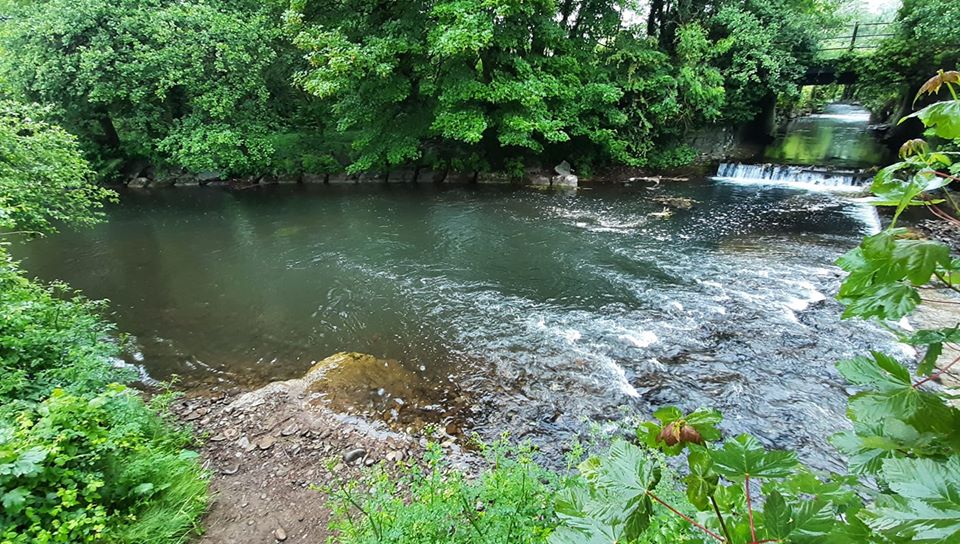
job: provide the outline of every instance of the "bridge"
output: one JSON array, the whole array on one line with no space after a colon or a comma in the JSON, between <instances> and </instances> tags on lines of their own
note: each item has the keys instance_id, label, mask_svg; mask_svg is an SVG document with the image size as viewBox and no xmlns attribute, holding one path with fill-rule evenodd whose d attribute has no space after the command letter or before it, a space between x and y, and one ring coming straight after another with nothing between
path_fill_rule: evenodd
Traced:
<instances>
[{"instance_id":1,"label":"bridge","mask_svg":"<svg viewBox=\"0 0 960 544\"><path fill-rule=\"evenodd\" d=\"M819 43L818 56L818 62L811 66L801 81L802 85L821 85L833 83L848 84L856 83L857 74L848 66L838 60L846 53L868 53L878 49L883 39L894 35L895 29L895 22L856 22L846 26L834 35L823 38Z\"/></svg>"}]
</instances>

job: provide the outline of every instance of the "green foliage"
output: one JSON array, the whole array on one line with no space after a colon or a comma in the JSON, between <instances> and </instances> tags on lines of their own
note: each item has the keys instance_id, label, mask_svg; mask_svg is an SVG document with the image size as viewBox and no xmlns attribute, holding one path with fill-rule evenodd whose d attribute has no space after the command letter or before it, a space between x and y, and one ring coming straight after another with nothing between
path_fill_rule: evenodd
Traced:
<instances>
[{"instance_id":1,"label":"green foliage","mask_svg":"<svg viewBox=\"0 0 960 544\"><path fill-rule=\"evenodd\" d=\"M21 230L36 234L54 231L60 223L78 226L91 225L102 217L100 210L103 201L112 197L113 193L94 184L92 172L83 157L75 138L60 128L43 121L44 112L3 99L0 103L0 228Z\"/></svg>"},{"instance_id":2,"label":"green foliage","mask_svg":"<svg viewBox=\"0 0 960 544\"><path fill-rule=\"evenodd\" d=\"M20 413L12 427L0 429L0 499L4 507L0 519L0 537L4 542L19 543L63 542L174 543L192 527L206 505L206 481L193 452L184 449L190 436L175 431L144 404L139 396L119 386L113 386L97 396L76 396L58 389L35 409Z\"/></svg>"},{"instance_id":3,"label":"green foliage","mask_svg":"<svg viewBox=\"0 0 960 544\"><path fill-rule=\"evenodd\" d=\"M878 50L868 56L856 57L853 65L859 76L854 94L873 111L883 117L903 114L904 97L912 98L918 87L932 73L941 68L955 68L960 62L960 47L957 42L957 29L955 23L960 17L960 4L952 0L904 0L895 18L896 25L892 29L894 36L884 39Z\"/></svg>"},{"instance_id":4,"label":"green foliage","mask_svg":"<svg viewBox=\"0 0 960 544\"><path fill-rule=\"evenodd\" d=\"M206 481L195 454L184 449L190 438L161 417L163 406L148 407L138 395L112 382L132 377L112 363L119 349L113 338L113 327L99 317L100 304L87 301L61 284L47 286L27 280L0 244L0 490L0 541L6 543L101 542L174 544L182 541L206 507ZM93 185L89 169L74 139L58 127L45 123L28 107L2 102L0 112L0 227L38 234L55 231L59 224L88 226L101 219L100 206L114 194Z\"/></svg>"},{"instance_id":5,"label":"green foliage","mask_svg":"<svg viewBox=\"0 0 960 544\"><path fill-rule=\"evenodd\" d=\"M686 516L691 525L696 523L702 534L727 543L753 543L765 541L802 542L842 541L842 535L849 529L841 516L860 510L860 499L850 489L846 480L835 478L824 481L799 464L794 452L766 450L753 436L742 435L715 446L721 435L715 428L719 421L719 413L703 410L685 415L677 408L661 408L655 415L661 423L644 425L638 432L642 440L670 455L679 455L686 452L688 471L683 480L689 502L700 514L687 510ZM689 440L674 442L670 432L687 426L703 431ZM759 494L756 483L761 482ZM677 510L676 504L669 507Z\"/></svg>"},{"instance_id":6,"label":"green foliage","mask_svg":"<svg viewBox=\"0 0 960 544\"><path fill-rule=\"evenodd\" d=\"M557 515L560 524L550 536L550 544L678 543L697 540L689 535L681 519L674 517L653 502L652 496L683 505L682 496L677 493L672 471L649 451L622 441L615 441L602 455L590 457L579 465L579 476L567 482L559 494L556 504Z\"/></svg>"},{"instance_id":7,"label":"green foliage","mask_svg":"<svg viewBox=\"0 0 960 544\"><path fill-rule=\"evenodd\" d=\"M854 428L833 437L834 444L849 457L851 471L871 476L882 485L873 503L859 514L866 542L951 542L960 537L957 513L960 509L960 412L943 391L930 389L926 386L957 360L938 370L935 365L945 343L956 340L958 326L919 331L903 336L908 343L927 348L917 368L917 375L927 377L914 381L908 368L886 355L878 353L841 362L837 367L847 380L864 389L850 398L848 413ZM896 207L894 218L887 230L866 239L861 246L844 256L839 264L850 273L841 287L840 300L848 304L845 316L892 320L908 314L923 302L917 288L932 285L956 291L957 269L960 263L941 242L910 239L906 230L896 227L897 218L909 206L924 206L943 218L948 215L937 206L946 201L956 210L946 186L955 179L954 152L936 151L924 140L912 140L901 147L901 161L878 172L872 187L876 205ZM940 72L921 88L921 93L935 94L945 85L955 100L935 103L915 114L928 129L928 134L956 140L960 135L955 129L960 119L953 88L955 73ZM917 6L909 1L904 10Z\"/></svg>"},{"instance_id":8,"label":"green foliage","mask_svg":"<svg viewBox=\"0 0 960 544\"><path fill-rule=\"evenodd\" d=\"M216 171L228 174L246 174L265 171L274 153L269 136L297 115L286 80L297 62L281 36L278 3L151 0L45 0L36 2L15 2L6 7L8 18L0 37L7 54L0 62L0 70L20 97L57 106L65 126L82 137L98 158L144 158L159 166L175 166L194 171Z\"/></svg>"},{"instance_id":9,"label":"green foliage","mask_svg":"<svg viewBox=\"0 0 960 544\"><path fill-rule=\"evenodd\" d=\"M484 448L483 452L490 466L475 479L468 479L464 473L451 467L436 444L429 445L423 464L412 462L403 467L396 478L392 478L381 468L366 474L365 479L345 482L324 491L329 493L333 515L331 527L336 533L335 541L343 544L444 542L449 543L544 543L554 522L553 500L559 476L536 465L532 458L533 451L523 448L510 452L503 441Z\"/></svg>"},{"instance_id":10,"label":"green foliage","mask_svg":"<svg viewBox=\"0 0 960 544\"><path fill-rule=\"evenodd\" d=\"M697 0L653 9L646 25L630 15L637 7L608 1L426 0L380 5L367 0L268 2L213 0L46 0L30 2L5 1L0 26L0 69L6 93L53 107L61 124L77 135L103 175L135 175L149 165L166 174L211 172L227 176L320 173L343 167L350 172L383 171L409 165L470 171L570 160L578 169L610 163L667 168L687 163L694 156L681 144L687 131L710 122L750 122L772 96L791 94L813 51L813 30L831 22L832 4L799 0Z\"/></svg>"},{"instance_id":11,"label":"green foliage","mask_svg":"<svg viewBox=\"0 0 960 544\"><path fill-rule=\"evenodd\" d=\"M97 391L107 384L130 376L126 372L112 365L111 359L118 354L118 347L113 339L114 328L99 317L103 304L85 300L61 284L46 286L27 280L5 254L0 265L0 406L0 415L8 414L14 409L40 401L53 389L59 387L74 392Z\"/></svg>"}]
</instances>

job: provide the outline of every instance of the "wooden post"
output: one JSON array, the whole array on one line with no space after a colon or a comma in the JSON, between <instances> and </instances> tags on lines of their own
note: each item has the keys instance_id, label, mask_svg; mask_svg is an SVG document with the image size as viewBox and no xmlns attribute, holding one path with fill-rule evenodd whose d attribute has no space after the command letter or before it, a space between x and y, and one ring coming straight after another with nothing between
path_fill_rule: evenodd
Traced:
<instances>
[{"instance_id":1,"label":"wooden post","mask_svg":"<svg viewBox=\"0 0 960 544\"><path fill-rule=\"evenodd\" d=\"M849 49L852 52L855 48L855 43L857 38L859 27L859 22L857 22L854 26L851 38L851 41Z\"/></svg>"}]
</instances>

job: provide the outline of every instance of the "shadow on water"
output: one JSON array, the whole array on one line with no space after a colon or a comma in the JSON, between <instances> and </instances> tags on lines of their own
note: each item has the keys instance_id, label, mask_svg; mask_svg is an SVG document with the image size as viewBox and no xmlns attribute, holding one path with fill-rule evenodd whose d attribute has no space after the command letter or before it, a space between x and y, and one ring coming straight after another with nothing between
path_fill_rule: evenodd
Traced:
<instances>
[{"instance_id":1,"label":"shadow on water","mask_svg":"<svg viewBox=\"0 0 960 544\"><path fill-rule=\"evenodd\" d=\"M838 168L867 168L886 163L890 153L867 129L870 118L869 112L856 104L835 103L826 105L822 112L792 119L764 153L766 161L790 165L813 165Z\"/></svg>"},{"instance_id":2,"label":"shadow on water","mask_svg":"<svg viewBox=\"0 0 960 544\"><path fill-rule=\"evenodd\" d=\"M400 361L407 379L421 380L425 387L407 387L440 402L469 403L465 425L491 438L506 429L551 449L584 429L584 420L605 421L671 404L690 409L707 404L723 411L728 432L753 431L769 445L801 448L816 466L839 468L825 437L844 425L845 391L834 361L893 341L869 324L839 321L840 307L831 299L840 279L832 261L876 226L873 211L836 195L733 185L702 180L650 189L608 187L563 194L497 187L445 188L406 186L282 186L235 192L196 188L125 194L107 222L90 231L63 234L16 249L29 271L47 279L62 278L92 297L108 297L120 329L134 333L139 350L130 356L160 380L176 374L193 383L216 381L249 385L301 375L312 363L338 351L360 351ZM689 197L698 203L667 216L653 197Z\"/></svg>"}]
</instances>

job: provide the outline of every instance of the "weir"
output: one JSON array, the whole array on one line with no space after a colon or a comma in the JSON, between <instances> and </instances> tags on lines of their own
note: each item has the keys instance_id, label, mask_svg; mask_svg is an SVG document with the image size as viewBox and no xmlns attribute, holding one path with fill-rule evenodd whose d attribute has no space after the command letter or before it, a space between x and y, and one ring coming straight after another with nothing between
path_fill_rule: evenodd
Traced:
<instances>
[{"instance_id":1,"label":"weir","mask_svg":"<svg viewBox=\"0 0 960 544\"><path fill-rule=\"evenodd\" d=\"M862 171L848 170L840 170L808 166L802 166L766 164L720 163L716 176L717 180L741 183L782 185L825 190L859 191L864 189L865 182L869 180L869 175Z\"/></svg>"}]
</instances>

